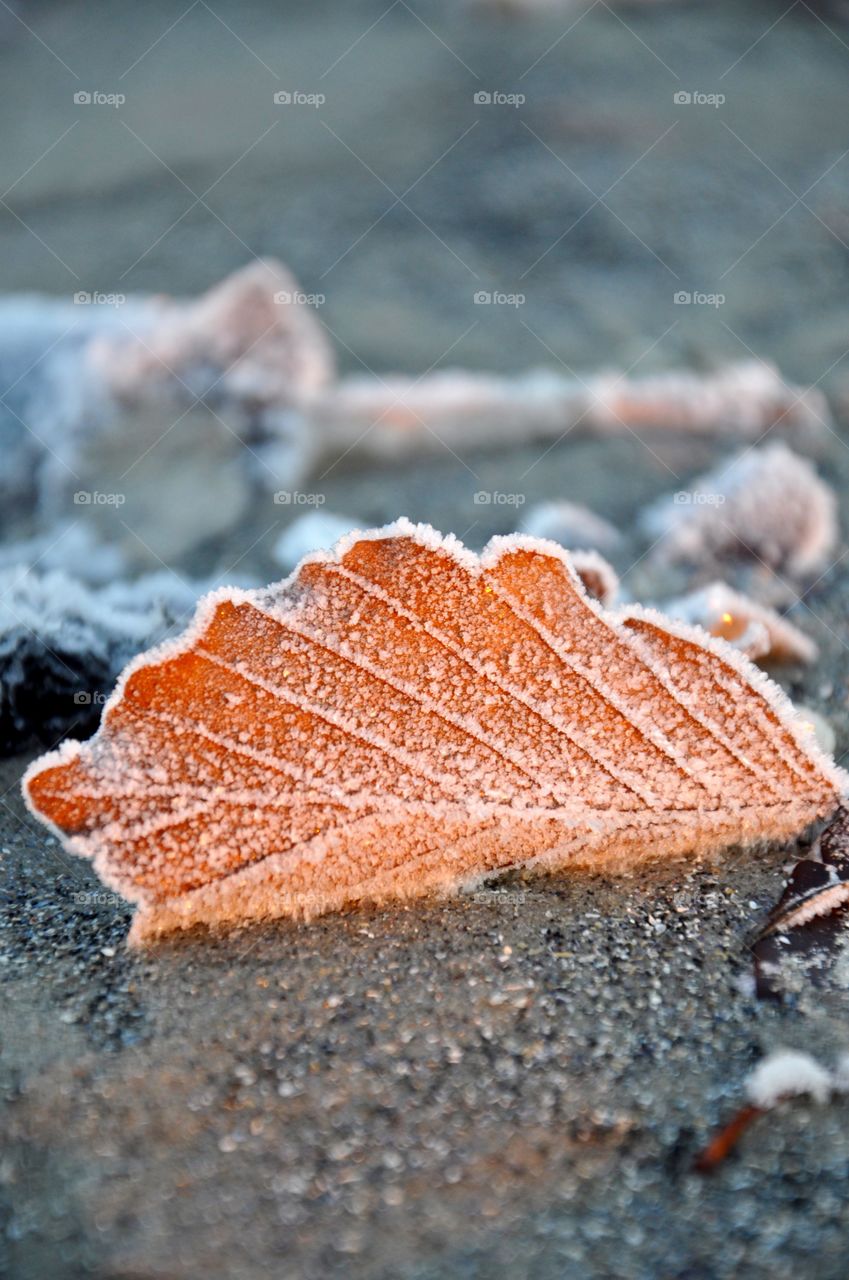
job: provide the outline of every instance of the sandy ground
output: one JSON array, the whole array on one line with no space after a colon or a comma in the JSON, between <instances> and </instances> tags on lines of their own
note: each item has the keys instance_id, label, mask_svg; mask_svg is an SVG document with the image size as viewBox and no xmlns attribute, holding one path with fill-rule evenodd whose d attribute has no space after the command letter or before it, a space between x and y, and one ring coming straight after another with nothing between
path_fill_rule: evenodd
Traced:
<instances>
[{"instance_id":1,"label":"sandy ground","mask_svg":"<svg viewBox=\"0 0 849 1280\"><path fill-rule=\"evenodd\" d=\"M677 864L622 881L570 877L503 884L457 900L174 941L140 957L124 952L128 912L25 818L17 787L24 759L0 766L0 847L4 866L0 1272L27 1280L192 1280L196 1277L552 1277L845 1277L849 1264L845 1206L849 1103L792 1105L754 1127L734 1160L709 1180L691 1173L693 1155L740 1101L742 1081L760 1054L781 1043L814 1049L827 1062L848 1045L849 993L800 989L779 1006L752 999L746 935L778 896L791 849L731 854L712 867ZM5 188L78 117L72 132L5 197L18 218L0 208L3 287L198 290L255 252L280 254L318 292L344 367L426 369L455 343L448 362L511 369L561 360L578 369L706 361L758 351L799 379L839 392L847 335L844 173L846 36L800 7L746 54L785 6L659 6L619 21L597 7L563 40L564 19L529 26L479 23L436 6L419 9L438 39L401 4L305 5L197 6L128 71L185 7L43 4L20 10L67 67L25 32L0 50L0 95L16 114L0 163ZM720 456L723 448L630 439L449 457L375 471L348 460L316 482L328 505L372 524L405 513L464 535L473 546L513 526L516 508L473 503L479 489L585 501L626 530L617 568L628 571L645 548L628 530L639 507ZM823 711L849 749L846 625L849 570L842 559L790 613L823 647L817 667L784 677L790 695ZM262 579L276 573L268 549L286 513L268 506L179 568L202 571L236 561ZM326 111L288 115L270 132L273 90L326 86ZM470 126L472 131L405 198L429 229L400 205L346 252L395 199L344 146L345 142L400 195ZM77 87L113 92L121 81L129 100L119 113L73 113ZM550 146L599 196L651 147L605 199L617 215L598 205L532 270L531 265L595 199L546 149ZM823 473L849 494L849 451L840 429L818 459ZM524 74L526 109L474 107L478 86L514 92ZM473 306L477 287L527 293L522 312ZM675 110L679 87L728 95L724 109ZM723 308L675 307L676 288L725 291ZM198 195L239 160L201 205L177 220ZM244 50L220 19L262 56Z\"/></svg>"},{"instance_id":2,"label":"sandy ground","mask_svg":"<svg viewBox=\"0 0 849 1280\"><path fill-rule=\"evenodd\" d=\"M5 973L3 1033L5 1260L17 1277L94 1276L102 1280L287 1276L780 1277L846 1274L845 1180L849 1161L847 1102L791 1106L751 1130L738 1157L707 1181L689 1171L697 1150L740 1102L743 1079L761 1053L782 1043L812 1049L829 1062L848 1045L849 992L816 990L803 982L782 1006L756 1002L749 992L748 933L778 896L792 849L732 855L712 867L677 864L624 881L564 877L488 888L462 899L327 919L317 924L256 927L214 940L199 932L139 957L123 951L128 916L84 866L70 861L25 818L16 787L24 760L3 765L1 839L9 897L0 953ZM849 580L844 561L790 615L823 645L817 668L785 679L792 696L823 711L838 733L838 755L849 746L845 617ZM578 491L604 472L605 448L590 443L573 458ZM445 478L436 462L405 482L433 494ZM504 484L524 462L522 452L487 462ZM377 501L368 476L347 481L354 506ZM834 443L829 468L839 477L844 446ZM617 512L617 492L607 489L606 514ZM640 479L649 491L660 482L645 469Z\"/></svg>"},{"instance_id":3,"label":"sandy ground","mask_svg":"<svg viewBox=\"0 0 849 1280\"><path fill-rule=\"evenodd\" d=\"M778 891L787 852L730 857L713 868L679 865L625 882L566 878L491 888L454 902L336 917L312 926L255 927L224 938L186 937L139 958L122 950L126 912L98 901L94 879L10 821L4 858L12 873L11 912L4 934L3 1191L8 1208L4 1264L19 1277L370 1276L845 1276L846 1104L795 1104L751 1130L738 1157L709 1180L689 1171L698 1148L739 1103L741 1081L761 1053L779 1043L815 1049L827 1060L846 1045L846 993L814 1009L760 1005L741 990L747 928Z\"/></svg>"}]
</instances>

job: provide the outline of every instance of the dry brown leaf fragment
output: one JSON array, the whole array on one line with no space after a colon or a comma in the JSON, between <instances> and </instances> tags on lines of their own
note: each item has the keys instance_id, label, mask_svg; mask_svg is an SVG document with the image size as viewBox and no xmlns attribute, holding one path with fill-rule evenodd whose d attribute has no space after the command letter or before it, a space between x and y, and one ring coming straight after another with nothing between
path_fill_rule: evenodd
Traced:
<instances>
[{"instance_id":1,"label":"dry brown leaf fragment","mask_svg":"<svg viewBox=\"0 0 849 1280\"><path fill-rule=\"evenodd\" d=\"M609 562L595 550L587 549L579 549L570 553L570 562L589 595L608 608L617 601L620 584L619 577Z\"/></svg>"},{"instance_id":2,"label":"dry brown leaf fragment","mask_svg":"<svg viewBox=\"0 0 849 1280\"><path fill-rule=\"evenodd\" d=\"M816 660L818 653L816 643L774 609L762 604L720 582L715 583L678 599L663 602L662 608L668 616L702 627L712 635L725 640L751 659L777 663L792 662L809 664Z\"/></svg>"},{"instance_id":3,"label":"dry brown leaf fragment","mask_svg":"<svg viewBox=\"0 0 849 1280\"><path fill-rule=\"evenodd\" d=\"M842 807L822 834L819 844L819 858L803 858L795 866L782 896L759 934L760 939L778 932L785 933L802 926L820 916L827 915L849 903L849 809Z\"/></svg>"},{"instance_id":4,"label":"dry brown leaf fragment","mask_svg":"<svg viewBox=\"0 0 849 1280\"><path fill-rule=\"evenodd\" d=\"M751 942L757 995L762 998L782 998L787 979L786 964L805 973L805 980L817 988L827 987L834 977L849 912L849 809L841 807L821 836L813 856L801 859L793 868L781 897Z\"/></svg>"},{"instance_id":5,"label":"dry brown leaf fragment","mask_svg":"<svg viewBox=\"0 0 849 1280\"><path fill-rule=\"evenodd\" d=\"M562 548L527 537L496 538L478 558L452 537L402 521L308 556L290 578L264 591L222 590L205 598L187 635L131 662L106 708L100 731L89 743L67 743L28 770L24 791L33 813L57 831L69 851L91 858L104 881L140 906L132 931L135 939L190 924L287 915L309 917L356 902L408 898L473 882L510 867L630 869L641 861L790 836L835 809L847 778L805 738L781 692L731 648L649 610L616 615L589 599Z\"/></svg>"}]
</instances>

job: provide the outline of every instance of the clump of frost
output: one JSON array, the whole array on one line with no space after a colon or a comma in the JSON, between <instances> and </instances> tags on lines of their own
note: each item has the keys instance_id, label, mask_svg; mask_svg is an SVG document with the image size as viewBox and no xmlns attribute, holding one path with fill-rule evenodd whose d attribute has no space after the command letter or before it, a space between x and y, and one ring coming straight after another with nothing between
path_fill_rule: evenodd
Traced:
<instances>
[{"instance_id":1,"label":"clump of frost","mask_svg":"<svg viewBox=\"0 0 849 1280\"><path fill-rule=\"evenodd\" d=\"M759 1063L746 1081L746 1092L751 1104L765 1110L769 1109L785 1098L796 1096L809 1096L819 1103L827 1102L832 1092L846 1087L849 1082L846 1071L846 1054L841 1060L842 1064L834 1074L807 1053L785 1049L779 1049L770 1054Z\"/></svg>"},{"instance_id":2,"label":"clump of frost","mask_svg":"<svg viewBox=\"0 0 849 1280\"><path fill-rule=\"evenodd\" d=\"M133 583L120 582L95 590L59 570L41 572L21 566L0 571L0 754L12 753L34 738L51 742L71 729L80 735L97 722L104 697L122 668L135 654L161 641L171 630L179 630L189 618L201 589L166 572L148 575Z\"/></svg>"},{"instance_id":3,"label":"clump of frost","mask_svg":"<svg viewBox=\"0 0 849 1280\"><path fill-rule=\"evenodd\" d=\"M7 637L16 627L35 628L44 642L71 643L81 652L96 652L115 638L134 643L193 608L197 598L198 586L184 583L175 575L165 571L143 577L132 583L120 581L98 590L88 588L64 572L57 570L43 572L8 568L0 574L0 634Z\"/></svg>"},{"instance_id":4,"label":"clump of frost","mask_svg":"<svg viewBox=\"0 0 849 1280\"><path fill-rule=\"evenodd\" d=\"M537 504L530 508L522 522L522 531L534 536L558 542L567 549L592 549L604 552L612 552L621 540L619 531L609 522L584 506L566 501L553 501Z\"/></svg>"},{"instance_id":5,"label":"clump of frost","mask_svg":"<svg viewBox=\"0 0 849 1280\"><path fill-rule=\"evenodd\" d=\"M281 534L272 551L272 555L276 562L289 573L305 556L314 551L331 549L339 539L353 531L358 525L353 518L331 512L314 510L296 518Z\"/></svg>"},{"instance_id":6,"label":"clump of frost","mask_svg":"<svg viewBox=\"0 0 849 1280\"><path fill-rule=\"evenodd\" d=\"M804 578L825 568L838 537L835 495L807 461L779 442L760 448L751 448L690 483L690 487L657 501L645 510L640 520L645 534L655 540L650 559L659 564L687 563L705 569L739 563L794 578Z\"/></svg>"},{"instance_id":7,"label":"clump of frost","mask_svg":"<svg viewBox=\"0 0 849 1280\"><path fill-rule=\"evenodd\" d=\"M70 523L65 522L48 528L45 532L26 540L0 544L0 571L25 566L37 566L42 573L53 570L62 570L70 573L91 586L106 585L127 573L126 556L121 548L113 543L99 541L89 525L81 522Z\"/></svg>"}]
</instances>

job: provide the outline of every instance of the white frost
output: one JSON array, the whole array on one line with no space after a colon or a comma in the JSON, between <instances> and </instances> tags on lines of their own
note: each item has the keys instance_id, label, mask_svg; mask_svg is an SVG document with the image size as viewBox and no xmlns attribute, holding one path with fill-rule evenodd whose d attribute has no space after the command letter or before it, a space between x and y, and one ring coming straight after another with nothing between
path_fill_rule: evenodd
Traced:
<instances>
[{"instance_id":1,"label":"white frost","mask_svg":"<svg viewBox=\"0 0 849 1280\"><path fill-rule=\"evenodd\" d=\"M554 501L537 504L529 509L522 522L522 530L530 535L556 541L568 549L591 549L603 552L613 551L621 540L619 532L612 524L584 506L566 501Z\"/></svg>"},{"instance_id":2,"label":"white frost","mask_svg":"<svg viewBox=\"0 0 849 1280\"><path fill-rule=\"evenodd\" d=\"M828 1101L831 1092L838 1087L838 1078L807 1053L785 1049L778 1049L761 1061L746 1080L746 1093L752 1104L763 1109L770 1109L786 1097L806 1095L821 1103Z\"/></svg>"},{"instance_id":3,"label":"white frost","mask_svg":"<svg viewBox=\"0 0 849 1280\"><path fill-rule=\"evenodd\" d=\"M298 517L282 532L272 551L273 559L289 573L306 556L315 551L331 549L339 539L357 527L357 522L353 518L331 512L315 510Z\"/></svg>"},{"instance_id":4,"label":"white frost","mask_svg":"<svg viewBox=\"0 0 849 1280\"><path fill-rule=\"evenodd\" d=\"M60 570L41 573L20 566L0 571L0 640L7 647L16 633L28 634L47 649L50 645L84 656L105 652L115 645L126 649L124 660L137 648L155 642L169 626L190 616L201 588L181 581L173 574L165 572L147 575L132 583L118 582L101 589L91 589Z\"/></svg>"},{"instance_id":5,"label":"white frost","mask_svg":"<svg viewBox=\"0 0 849 1280\"><path fill-rule=\"evenodd\" d=\"M646 536L656 540L650 559L659 564L688 563L706 569L736 561L780 575L803 578L825 568L838 537L835 495L806 459L777 442L762 448L751 448L648 507L640 518Z\"/></svg>"}]
</instances>

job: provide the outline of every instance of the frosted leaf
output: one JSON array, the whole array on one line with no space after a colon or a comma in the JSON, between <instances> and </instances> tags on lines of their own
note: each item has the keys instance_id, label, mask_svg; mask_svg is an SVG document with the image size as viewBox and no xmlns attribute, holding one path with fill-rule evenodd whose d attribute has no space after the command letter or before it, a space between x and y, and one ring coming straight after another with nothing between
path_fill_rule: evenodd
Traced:
<instances>
[{"instance_id":1,"label":"frosted leaf","mask_svg":"<svg viewBox=\"0 0 849 1280\"><path fill-rule=\"evenodd\" d=\"M328 550L341 538L358 526L353 518L322 510L314 510L298 517L284 530L275 544L272 553L274 560L288 572L292 570L305 556L316 550Z\"/></svg>"},{"instance_id":2,"label":"frosted leaf","mask_svg":"<svg viewBox=\"0 0 849 1280\"><path fill-rule=\"evenodd\" d=\"M664 601L662 608L669 617L702 627L712 635L724 639L751 659L775 663L810 663L816 660L818 649L812 640L772 608L760 604L721 582L714 582L705 588L678 599Z\"/></svg>"},{"instance_id":3,"label":"frosted leaf","mask_svg":"<svg viewBox=\"0 0 849 1280\"><path fill-rule=\"evenodd\" d=\"M140 403L173 413L185 410L198 397L228 426L234 440L248 446L242 459L255 481L269 488L299 479L306 471L313 454L302 412L305 402L334 377L335 359L324 330L293 275L276 259L255 260L196 299L168 299L163 303L152 327L137 338L124 332L95 340L89 353L90 362L111 395L128 414ZM214 431L217 419L211 418L209 428Z\"/></svg>"},{"instance_id":4,"label":"frosted leaf","mask_svg":"<svg viewBox=\"0 0 849 1280\"><path fill-rule=\"evenodd\" d=\"M646 535L659 540L650 555L653 560L665 564L683 562L704 567L740 562L793 577L804 577L824 570L838 537L835 496L807 461L779 442L762 448L749 450L691 483L689 487L650 506L641 519Z\"/></svg>"},{"instance_id":5,"label":"frosted leaf","mask_svg":"<svg viewBox=\"0 0 849 1280\"><path fill-rule=\"evenodd\" d=\"M756 361L731 365L707 375L678 370L635 379L615 373L588 374L580 379L541 369L510 377L458 370L439 371L422 377L352 375L318 393L307 410L317 442L327 450L352 449L378 456L400 456L458 446L487 448L534 439L560 439L566 432L608 436L649 429L690 433L708 437L725 434L755 442L771 429L802 444L823 438L831 421L826 400L817 389L805 390L785 382L775 367Z\"/></svg>"},{"instance_id":6,"label":"frosted leaf","mask_svg":"<svg viewBox=\"0 0 849 1280\"><path fill-rule=\"evenodd\" d=\"M688 371L672 371L635 379L612 376L592 380L596 406L595 418L600 426L606 424L612 432L619 432L623 420L633 426L654 427L711 435L725 432L755 440L774 427L782 433L807 442L822 437L831 418L824 395L815 389L803 389L786 382L775 367L763 361L743 361L703 375Z\"/></svg>"},{"instance_id":7,"label":"frosted leaf","mask_svg":"<svg viewBox=\"0 0 849 1280\"><path fill-rule=\"evenodd\" d=\"M848 780L802 733L782 693L731 648L650 611L617 616L588 598L561 547L525 536L493 539L480 557L427 526L400 521L307 558L292 577L264 591L221 590L205 598L187 635L130 663L107 707L99 733L87 744L68 743L30 768L23 783L29 806L78 855L90 857L103 880L140 906L132 932L135 939L194 923L290 915L308 918L352 903L414 897L518 866L554 870L586 866L615 873L651 858L701 854L727 845L787 837L834 810Z\"/></svg>"},{"instance_id":8,"label":"frosted leaf","mask_svg":"<svg viewBox=\"0 0 849 1280\"><path fill-rule=\"evenodd\" d=\"M530 508L522 522L523 532L539 537L555 541L569 550L592 549L602 552L614 551L621 540L619 532L613 525L584 506L566 501L539 503Z\"/></svg>"}]
</instances>

